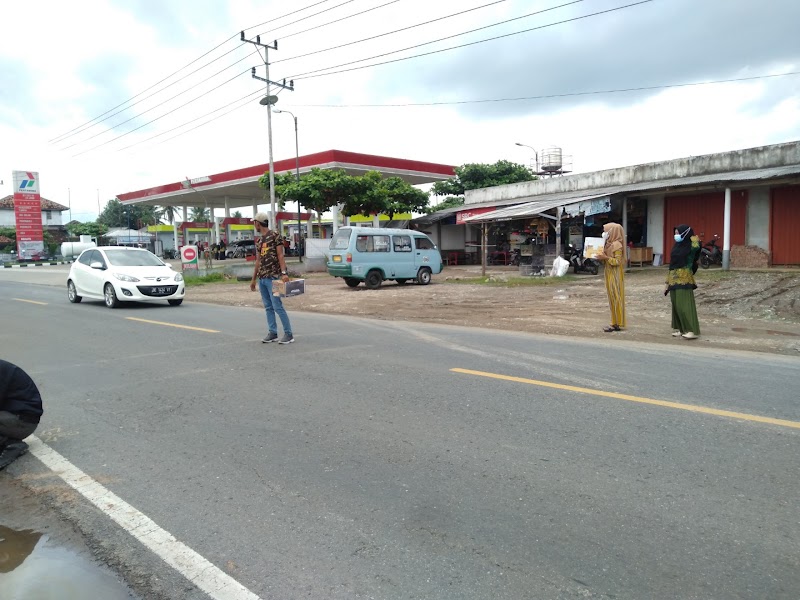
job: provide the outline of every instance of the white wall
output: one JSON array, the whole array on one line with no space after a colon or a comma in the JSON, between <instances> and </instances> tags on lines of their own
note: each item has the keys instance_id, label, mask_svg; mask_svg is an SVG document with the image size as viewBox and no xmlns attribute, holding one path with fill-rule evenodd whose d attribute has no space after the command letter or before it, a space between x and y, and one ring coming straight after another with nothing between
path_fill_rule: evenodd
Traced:
<instances>
[{"instance_id":1,"label":"white wall","mask_svg":"<svg viewBox=\"0 0 800 600\"><path fill-rule=\"evenodd\" d=\"M50 219L47 218L47 211L42 210L42 223L43 227L52 226L59 226L63 225L61 212L54 210L50 211ZM2 209L0 212L0 227L15 227L16 225L15 211L12 209Z\"/></svg>"},{"instance_id":2,"label":"white wall","mask_svg":"<svg viewBox=\"0 0 800 600\"><path fill-rule=\"evenodd\" d=\"M770 189L765 187L760 187L749 190L746 225L746 244L757 246L769 252L770 199Z\"/></svg>"},{"instance_id":3,"label":"white wall","mask_svg":"<svg viewBox=\"0 0 800 600\"><path fill-rule=\"evenodd\" d=\"M648 196L647 223L647 246L652 247L653 253L662 255L662 264L666 264L669 258L664 256L664 214L665 206L664 195Z\"/></svg>"}]
</instances>

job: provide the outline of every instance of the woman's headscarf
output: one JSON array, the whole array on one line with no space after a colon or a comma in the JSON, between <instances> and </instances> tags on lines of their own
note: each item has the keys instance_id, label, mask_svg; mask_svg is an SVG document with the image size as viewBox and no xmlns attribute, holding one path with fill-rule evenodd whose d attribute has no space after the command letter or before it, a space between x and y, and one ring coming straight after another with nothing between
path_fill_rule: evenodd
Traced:
<instances>
[{"instance_id":1,"label":"woman's headscarf","mask_svg":"<svg viewBox=\"0 0 800 600\"><path fill-rule=\"evenodd\" d=\"M683 224L674 228L682 236L682 240L674 243L670 257L670 262L669 269L685 268L689 266L688 262L693 249L692 246L692 239L695 235L691 227L687 225Z\"/></svg>"},{"instance_id":2,"label":"woman's headscarf","mask_svg":"<svg viewBox=\"0 0 800 600\"><path fill-rule=\"evenodd\" d=\"M604 249L604 254L610 258L614 256L614 252L622 249L624 257L625 239L624 231L621 225L617 223L609 222L604 225L603 229L608 235L605 242Z\"/></svg>"}]
</instances>

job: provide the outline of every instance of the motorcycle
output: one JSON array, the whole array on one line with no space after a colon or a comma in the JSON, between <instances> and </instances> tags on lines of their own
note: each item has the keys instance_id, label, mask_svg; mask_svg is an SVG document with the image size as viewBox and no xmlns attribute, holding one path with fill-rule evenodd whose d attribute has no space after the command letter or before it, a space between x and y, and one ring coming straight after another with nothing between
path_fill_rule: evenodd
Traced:
<instances>
[{"instance_id":1,"label":"motorcycle","mask_svg":"<svg viewBox=\"0 0 800 600\"><path fill-rule=\"evenodd\" d=\"M720 237L715 234L711 241L701 247L701 255L699 260L700 264L704 269L708 269L713 264L722 265L722 251L717 245L717 241Z\"/></svg>"},{"instance_id":2,"label":"motorcycle","mask_svg":"<svg viewBox=\"0 0 800 600\"><path fill-rule=\"evenodd\" d=\"M598 275L599 264L596 260L589 258L584 258L581 250L577 248L572 244L567 244L568 254L567 260L572 267L573 267L574 273L587 272L593 275Z\"/></svg>"}]
</instances>

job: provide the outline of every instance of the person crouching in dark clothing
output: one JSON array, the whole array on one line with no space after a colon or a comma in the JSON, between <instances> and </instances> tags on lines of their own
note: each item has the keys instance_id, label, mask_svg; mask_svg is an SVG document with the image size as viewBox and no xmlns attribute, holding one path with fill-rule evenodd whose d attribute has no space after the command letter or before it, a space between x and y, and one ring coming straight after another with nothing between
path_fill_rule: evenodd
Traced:
<instances>
[{"instance_id":1,"label":"person crouching in dark clothing","mask_svg":"<svg viewBox=\"0 0 800 600\"><path fill-rule=\"evenodd\" d=\"M28 374L21 368L7 361L0 360L0 471L27 451L28 445L22 440L34 432L38 425L43 412L42 401L39 390Z\"/></svg>"}]
</instances>

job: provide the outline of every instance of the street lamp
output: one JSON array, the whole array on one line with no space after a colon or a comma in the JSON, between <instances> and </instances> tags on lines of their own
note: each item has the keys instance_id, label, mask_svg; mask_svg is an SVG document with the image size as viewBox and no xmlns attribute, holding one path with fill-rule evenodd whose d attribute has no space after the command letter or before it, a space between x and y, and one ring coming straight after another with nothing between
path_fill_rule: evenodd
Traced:
<instances>
[{"instance_id":1,"label":"street lamp","mask_svg":"<svg viewBox=\"0 0 800 600\"><path fill-rule=\"evenodd\" d=\"M515 145L528 148L531 149L534 153L536 162L535 166L535 170L538 174L539 168L538 157L538 153L536 149L531 146L517 142L516 141Z\"/></svg>"},{"instance_id":2,"label":"street lamp","mask_svg":"<svg viewBox=\"0 0 800 600\"><path fill-rule=\"evenodd\" d=\"M291 115L294 121L296 149L296 178L298 182L300 181L299 165L299 154L298 131L298 119L292 112L287 110L276 109L273 111L277 114L284 113ZM301 206L299 199L297 202L298 238L298 254L299 262L302 262L302 252L300 246L300 242L302 238Z\"/></svg>"}]
</instances>

